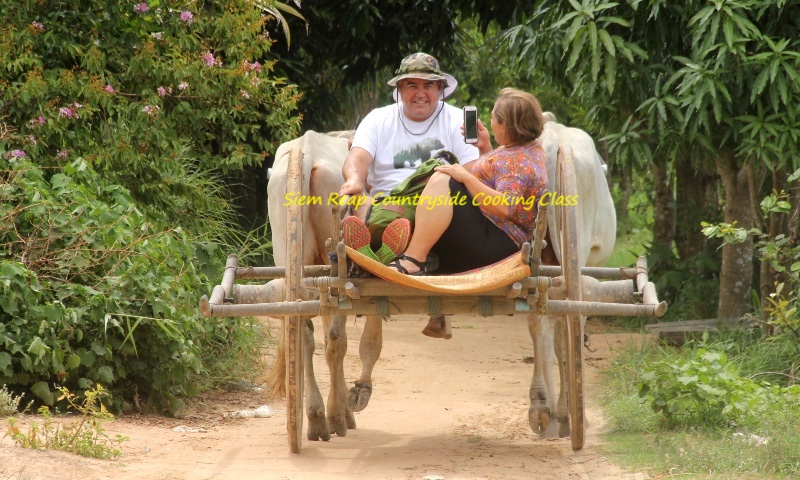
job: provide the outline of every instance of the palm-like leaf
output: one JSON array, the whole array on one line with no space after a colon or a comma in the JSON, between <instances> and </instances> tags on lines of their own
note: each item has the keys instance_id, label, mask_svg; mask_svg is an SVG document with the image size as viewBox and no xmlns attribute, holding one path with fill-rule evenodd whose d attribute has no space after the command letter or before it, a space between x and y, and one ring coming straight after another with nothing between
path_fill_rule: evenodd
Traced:
<instances>
[{"instance_id":1,"label":"palm-like leaf","mask_svg":"<svg viewBox=\"0 0 800 480\"><path fill-rule=\"evenodd\" d=\"M275 17L275 18L283 29L287 42L287 47L289 47L291 42L291 35L288 23L282 12L286 13L300 19L308 25L307 21L299 11L290 5L276 1L253 0L252 3L259 8ZM298 0L294 0L294 4L300 9L302 3Z\"/></svg>"}]
</instances>

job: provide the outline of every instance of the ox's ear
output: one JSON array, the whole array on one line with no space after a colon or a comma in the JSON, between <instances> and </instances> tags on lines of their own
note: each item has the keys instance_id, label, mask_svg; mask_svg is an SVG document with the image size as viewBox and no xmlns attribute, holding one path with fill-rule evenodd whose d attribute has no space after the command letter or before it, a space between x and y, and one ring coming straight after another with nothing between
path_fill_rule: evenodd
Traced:
<instances>
[{"instance_id":1,"label":"ox's ear","mask_svg":"<svg viewBox=\"0 0 800 480\"><path fill-rule=\"evenodd\" d=\"M555 115L551 112L543 112L543 117L544 123L551 122L557 123L557 120Z\"/></svg>"}]
</instances>

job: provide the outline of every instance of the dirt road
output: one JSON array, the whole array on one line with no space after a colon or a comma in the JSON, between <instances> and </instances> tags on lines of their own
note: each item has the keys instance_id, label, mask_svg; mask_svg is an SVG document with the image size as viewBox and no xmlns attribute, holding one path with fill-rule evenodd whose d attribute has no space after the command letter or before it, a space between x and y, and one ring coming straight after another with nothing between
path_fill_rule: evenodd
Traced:
<instances>
[{"instance_id":1,"label":"dirt road","mask_svg":"<svg viewBox=\"0 0 800 480\"><path fill-rule=\"evenodd\" d=\"M177 480L190 479L426 479L593 479L648 479L641 472L626 472L611 464L596 449L603 424L591 395L597 388L597 367L632 337L624 334L592 334L592 347L598 350L587 354L586 378L589 428L584 450L574 453L568 440L537 440L527 425L528 390L533 367L524 360L532 355L532 346L524 320L508 317L455 316L453 340L431 339L419 333L426 321L422 316L404 316L384 322L384 350L374 374L375 388L368 409L355 415L359 428L328 442L304 442L301 454L289 454L286 434L284 405L255 392L208 394L191 406L187 417L181 420L139 416L123 417L106 424L109 435L122 434L131 439L123 444L123 457L112 461L94 460L57 452L32 451L15 447L7 437L0 442L0 480L131 479ZM359 365L357 344L363 322L349 319L347 330L349 342L345 375L350 383L357 377ZM274 412L271 418L231 419L226 414L243 409L252 409L268 403ZM324 396L329 388L319 329L315 365ZM174 431L179 425L201 430L192 433Z\"/></svg>"}]
</instances>

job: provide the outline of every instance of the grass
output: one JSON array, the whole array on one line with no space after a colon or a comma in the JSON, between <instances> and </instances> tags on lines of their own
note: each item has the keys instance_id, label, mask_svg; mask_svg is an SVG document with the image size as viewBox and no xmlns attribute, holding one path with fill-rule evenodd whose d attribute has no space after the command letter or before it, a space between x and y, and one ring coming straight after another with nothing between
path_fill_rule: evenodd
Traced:
<instances>
[{"instance_id":1,"label":"grass","mask_svg":"<svg viewBox=\"0 0 800 480\"><path fill-rule=\"evenodd\" d=\"M8 390L6 385L3 385L0 389L0 417L7 417L18 413L19 406L23 395L18 396Z\"/></svg>"},{"instance_id":2,"label":"grass","mask_svg":"<svg viewBox=\"0 0 800 480\"><path fill-rule=\"evenodd\" d=\"M685 425L675 428L668 428L662 417L639 399L638 388L642 373L647 366L659 361L675 361L692 353L692 348L677 349L651 344L638 348L628 347L603 375L600 400L610 430L601 449L616 462L628 468L645 471L655 478L740 479L800 479L800 408L776 408L748 423L746 427L742 425L707 427ZM748 363L761 366L774 363L776 345L766 345L766 340L742 344L741 351L729 353L735 364L739 364L744 375ZM762 363L753 357L766 357L766 363Z\"/></svg>"},{"instance_id":3,"label":"grass","mask_svg":"<svg viewBox=\"0 0 800 480\"><path fill-rule=\"evenodd\" d=\"M60 421L53 417L47 405L40 407L38 411L41 421L32 422L25 432L18 424L17 419L10 417L6 419L8 427L5 436L9 436L16 446L37 450L53 450L69 452L87 457L105 459L121 456L120 445L129 439L120 435L113 438L108 437L101 424L113 418L101 402L101 398L109 396L107 392L99 383L95 389L86 390L82 401L64 387L59 388L61 395L58 401L65 400L70 408L80 413L80 417L73 421Z\"/></svg>"},{"instance_id":4,"label":"grass","mask_svg":"<svg viewBox=\"0 0 800 480\"><path fill-rule=\"evenodd\" d=\"M267 366L265 351L271 343L276 343L272 333L266 325L251 317L238 318L221 320L217 327L226 329L225 340L217 343L210 343L204 347L202 362L204 366L204 371L202 375L203 390L224 389L231 390L258 385L265 374Z\"/></svg>"}]
</instances>

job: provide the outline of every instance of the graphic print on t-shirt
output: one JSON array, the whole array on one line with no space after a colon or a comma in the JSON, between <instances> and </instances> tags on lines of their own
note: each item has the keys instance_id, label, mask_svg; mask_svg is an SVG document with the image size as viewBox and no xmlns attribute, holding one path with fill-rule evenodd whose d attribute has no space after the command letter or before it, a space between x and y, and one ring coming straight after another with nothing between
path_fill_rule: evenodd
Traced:
<instances>
[{"instance_id":1,"label":"graphic print on t-shirt","mask_svg":"<svg viewBox=\"0 0 800 480\"><path fill-rule=\"evenodd\" d=\"M413 145L408 149L402 150L394 155L393 160L394 169L409 168L414 168L418 167L420 163L427 160L432 157L435 152L444 148L444 143L443 145L437 137L431 137Z\"/></svg>"}]
</instances>

